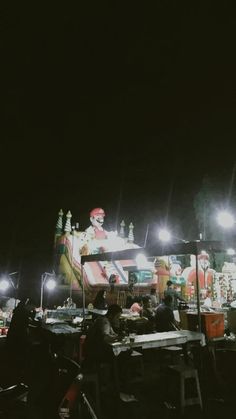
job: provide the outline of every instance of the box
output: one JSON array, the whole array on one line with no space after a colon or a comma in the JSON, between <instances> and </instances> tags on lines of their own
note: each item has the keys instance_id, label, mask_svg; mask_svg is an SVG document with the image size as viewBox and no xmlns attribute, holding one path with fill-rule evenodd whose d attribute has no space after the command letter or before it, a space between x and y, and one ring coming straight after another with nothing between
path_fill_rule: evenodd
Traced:
<instances>
[{"instance_id":1,"label":"box","mask_svg":"<svg viewBox=\"0 0 236 419\"><path fill-rule=\"evenodd\" d=\"M205 335L208 339L213 338L219 337L223 337L224 335L224 313L217 313L207 312L205 313L201 313L201 330ZM196 331L200 330L198 328L198 314L196 313L191 313L185 312L186 318L184 319L188 321L184 323L186 324L188 330Z\"/></svg>"}]
</instances>

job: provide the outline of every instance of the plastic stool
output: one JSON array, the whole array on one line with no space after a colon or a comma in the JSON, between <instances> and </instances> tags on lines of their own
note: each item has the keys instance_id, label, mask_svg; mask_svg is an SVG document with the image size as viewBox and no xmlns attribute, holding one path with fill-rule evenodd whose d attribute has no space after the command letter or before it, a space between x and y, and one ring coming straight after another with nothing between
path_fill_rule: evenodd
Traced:
<instances>
[{"instance_id":1,"label":"plastic stool","mask_svg":"<svg viewBox=\"0 0 236 419\"><path fill-rule=\"evenodd\" d=\"M180 379L180 404L181 412L183 415L185 407L191 405L199 404L201 409L203 408L202 401L200 386L199 381L198 374L197 370L189 366L185 365L170 365L168 368L178 374ZM187 385L186 380L192 378L196 381L195 382L197 393L198 394L194 397L190 397L186 398L186 392L185 385Z\"/></svg>"}]
</instances>

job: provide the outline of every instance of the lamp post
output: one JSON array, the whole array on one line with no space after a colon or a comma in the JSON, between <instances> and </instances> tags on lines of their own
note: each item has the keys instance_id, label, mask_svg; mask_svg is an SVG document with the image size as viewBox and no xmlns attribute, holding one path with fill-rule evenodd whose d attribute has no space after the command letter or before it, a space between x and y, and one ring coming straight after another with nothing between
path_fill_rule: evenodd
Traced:
<instances>
[{"instance_id":1,"label":"lamp post","mask_svg":"<svg viewBox=\"0 0 236 419\"><path fill-rule=\"evenodd\" d=\"M52 273L44 272L41 276L41 281L40 298L40 308L43 308L43 300L44 288L45 282L48 290L52 290L55 288L56 284L55 278L55 274L54 272Z\"/></svg>"}]
</instances>

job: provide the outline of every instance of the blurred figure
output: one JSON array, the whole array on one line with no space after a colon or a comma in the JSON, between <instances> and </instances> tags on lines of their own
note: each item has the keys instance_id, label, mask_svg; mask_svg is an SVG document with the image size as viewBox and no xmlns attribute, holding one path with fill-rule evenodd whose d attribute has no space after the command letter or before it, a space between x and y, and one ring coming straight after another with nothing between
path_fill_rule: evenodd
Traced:
<instances>
[{"instance_id":1,"label":"blurred figure","mask_svg":"<svg viewBox=\"0 0 236 419\"><path fill-rule=\"evenodd\" d=\"M12 365L15 370L16 374L19 373L19 375L24 374L28 366L29 356L30 354L32 341L34 333L34 328L41 324L40 322L35 320L36 308L34 304L33 304L28 300L22 300L13 311L13 314L9 328L6 342L8 353L9 358Z\"/></svg>"},{"instance_id":2,"label":"blurred figure","mask_svg":"<svg viewBox=\"0 0 236 419\"><path fill-rule=\"evenodd\" d=\"M130 308L130 311L134 313L138 313L141 317L142 314L143 306L142 298L138 296L139 297L134 297L134 301Z\"/></svg>"},{"instance_id":3,"label":"blurred figure","mask_svg":"<svg viewBox=\"0 0 236 419\"><path fill-rule=\"evenodd\" d=\"M150 291L150 295L151 305L154 309L155 308L158 306L158 300L156 290L157 289L153 288Z\"/></svg>"},{"instance_id":4,"label":"blurred figure","mask_svg":"<svg viewBox=\"0 0 236 419\"><path fill-rule=\"evenodd\" d=\"M100 310L107 310L108 306L106 299L106 294L107 296L106 290L102 289L103 290L99 290L95 298L93 303L93 307Z\"/></svg>"},{"instance_id":5,"label":"blurred figure","mask_svg":"<svg viewBox=\"0 0 236 419\"><path fill-rule=\"evenodd\" d=\"M76 308L76 303L74 303L71 297L68 297L67 300L67 307L70 308Z\"/></svg>"},{"instance_id":6,"label":"blurred figure","mask_svg":"<svg viewBox=\"0 0 236 419\"><path fill-rule=\"evenodd\" d=\"M211 290L207 290L206 295L206 297L203 302L203 305L210 308L211 306L212 308L212 294Z\"/></svg>"},{"instance_id":7,"label":"blurred figure","mask_svg":"<svg viewBox=\"0 0 236 419\"><path fill-rule=\"evenodd\" d=\"M85 360L86 364L92 364L95 362L108 361L112 359L113 353L111 347L107 344L114 342L118 339L118 334L114 331L119 329L119 320L122 312L122 308L117 304L113 304L108 307L107 315L98 317L90 328L88 332L87 336L85 340Z\"/></svg>"},{"instance_id":8,"label":"blurred figure","mask_svg":"<svg viewBox=\"0 0 236 419\"><path fill-rule=\"evenodd\" d=\"M150 333L154 331L155 329L155 310L152 308L151 299L149 295L145 296L144 296L142 300L143 302L142 317L146 319L147 320L147 324L145 326L146 333Z\"/></svg>"},{"instance_id":9,"label":"blurred figure","mask_svg":"<svg viewBox=\"0 0 236 419\"><path fill-rule=\"evenodd\" d=\"M170 295L166 295L168 296L165 296L162 303L157 307L155 315L156 331L159 332L165 332L179 329L179 327L175 319L174 314L172 307L172 296Z\"/></svg>"},{"instance_id":10,"label":"blurred figure","mask_svg":"<svg viewBox=\"0 0 236 419\"><path fill-rule=\"evenodd\" d=\"M164 297L168 296L169 294L172 298L171 307L173 310L177 310L178 308L178 301L182 301L185 302L185 301L179 294L175 289L174 286L173 282L170 280L168 280L166 284L167 286L167 287L164 291Z\"/></svg>"}]
</instances>

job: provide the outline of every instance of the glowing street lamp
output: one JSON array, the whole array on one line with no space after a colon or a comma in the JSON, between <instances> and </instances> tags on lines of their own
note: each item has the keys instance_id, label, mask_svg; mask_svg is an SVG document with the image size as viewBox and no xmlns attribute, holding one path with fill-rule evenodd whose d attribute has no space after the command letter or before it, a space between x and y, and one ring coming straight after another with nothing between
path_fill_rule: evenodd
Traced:
<instances>
[{"instance_id":1,"label":"glowing street lamp","mask_svg":"<svg viewBox=\"0 0 236 419\"><path fill-rule=\"evenodd\" d=\"M219 225L225 228L232 228L235 223L235 221L233 215L229 212L224 210L224 211L219 212L217 216L217 221Z\"/></svg>"},{"instance_id":2,"label":"glowing street lamp","mask_svg":"<svg viewBox=\"0 0 236 419\"><path fill-rule=\"evenodd\" d=\"M235 254L235 250L232 248L228 248L227 250L227 254L230 256L234 256Z\"/></svg>"},{"instance_id":3,"label":"glowing street lamp","mask_svg":"<svg viewBox=\"0 0 236 419\"><path fill-rule=\"evenodd\" d=\"M1 291L5 292L9 287L10 285L9 281L5 280L7 279L4 279L0 280L0 291Z\"/></svg>"},{"instance_id":4,"label":"glowing street lamp","mask_svg":"<svg viewBox=\"0 0 236 419\"><path fill-rule=\"evenodd\" d=\"M45 272L41 277L41 284L40 301L40 308L43 308L43 303L44 285L50 291L52 291L56 286L55 273L49 273Z\"/></svg>"},{"instance_id":5,"label":"glowing street lamp","mask_svg":"<svg viewBox=\"0 0 236 419\"><path fill-rule=\"evenodd\" d=\"M168 230L164 229L161 229L158 234L159 239L164 242L169 242L171 239L171 234Z\"/></svg>"}]
</instances>

